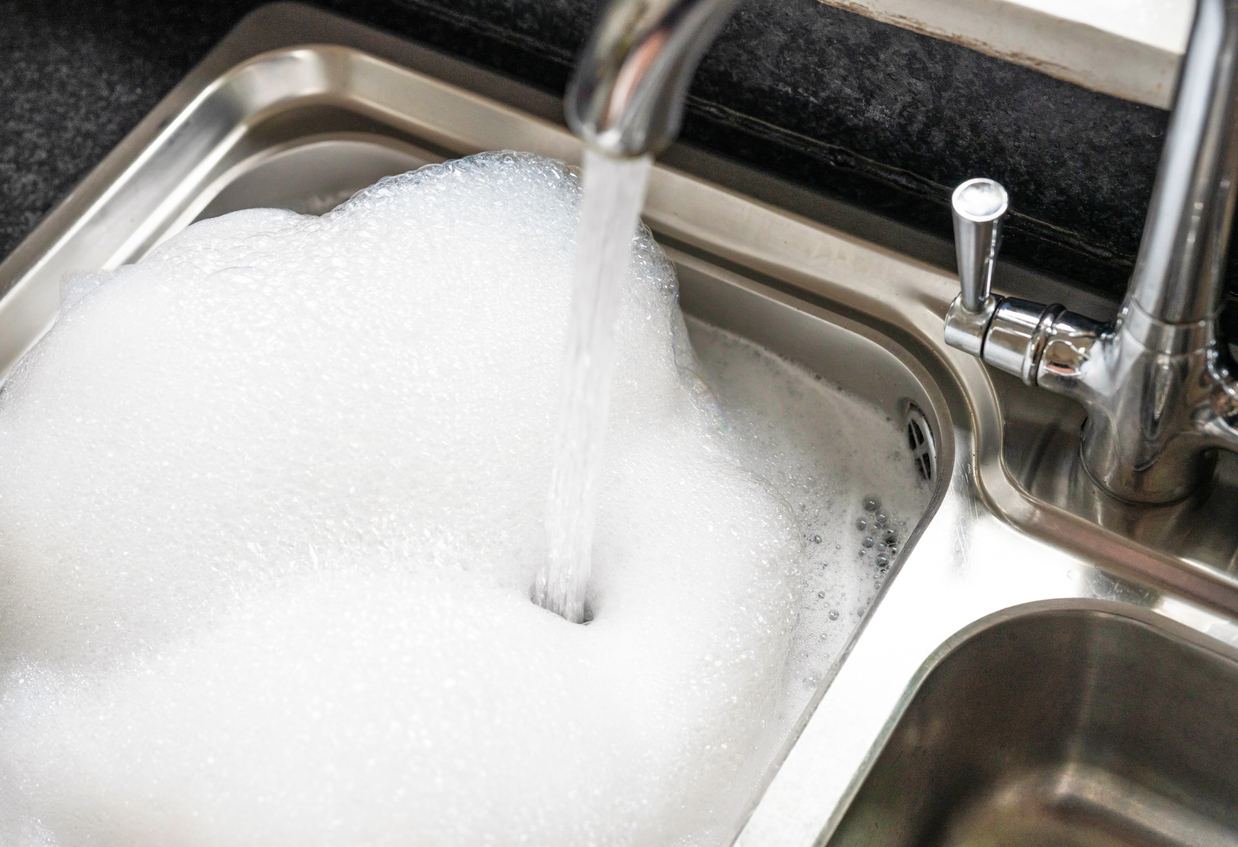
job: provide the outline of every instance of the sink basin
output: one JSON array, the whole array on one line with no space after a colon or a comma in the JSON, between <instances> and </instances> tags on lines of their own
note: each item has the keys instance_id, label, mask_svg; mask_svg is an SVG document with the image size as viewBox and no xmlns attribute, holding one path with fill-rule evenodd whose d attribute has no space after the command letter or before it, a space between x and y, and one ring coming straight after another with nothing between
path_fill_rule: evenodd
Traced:
<instances>
[{"instance_id":1,"label":"sink basin","mask_svg":"<svg viewBox=\"0 0 1238 847\"><path fill-rule=\"evenodd\" d=\"M516 148L572 162L580 160L580 143L563 127L537 116L545 105L535 92L519 91L520 110L443 80L446 76L511 97L514 85L480 77L450 60L305 7L277 6L261 10L218 48L0 268L0 372L5 372L53 325L59 310L59 280L66 271L111 268L137 260L196 221L254 207L281 207L321 215L380 178L481 150ZM681 304L693 333L706 323L742 336L811 371L816 377L878 408L895 428L906 427L906 470L927 481L910 500L897 491L881 492L858 470L842 511L849 531L865 495L878 493L900 526L899 556L914 549L929 491L939 501L953 456L948 406L922 361L873 322L789 284L783 271L729 255L727 218L777 224L790 218L698 177L660 165L653 171L644 217L676 266ZM789 731L834 671L884 582L883 566L848 578L848 612L825 632L796 639L783 713L772 717ZM855 557L864 535L852 530L854 548L837 554ZM853 436L882 445L852 423ZM799 225L803 235L820 232L818 225ZM898 503L916 503L921 512L902 511ZM832 612L818 603L819 619ZM746 810L736 807L736 827ZM897 574L897 557L887 572ZM414 70L431 66L435 75Z\"/></svg>"},{"instance_id":2,"label":"sink basin","mask_svg":"<svg viewBox=\"0 0 1238 847\"><path fill-rule=\"evenodd\" d=\"M940 846L947 847L1062 845L1072 847L1195 847L1238 843L1238 663L1179 636L1122 615L1091 608L1030 612L989 626L957 646L929 675L898 723L829 845Z\"/></svg>"}]
</instances>

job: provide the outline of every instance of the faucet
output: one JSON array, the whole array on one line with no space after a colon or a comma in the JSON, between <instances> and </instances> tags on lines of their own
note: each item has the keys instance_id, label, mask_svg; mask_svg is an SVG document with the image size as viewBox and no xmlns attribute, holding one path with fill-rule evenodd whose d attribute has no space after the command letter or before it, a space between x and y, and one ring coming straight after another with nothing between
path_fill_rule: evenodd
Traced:
<instances>
[{"instance_id":1,"label":"faucet","mask_svg":"<svg viewBox=\"0 0 1238 847\"><path fill-rule=\"evenodd\" d=\"M1075 399L1088 411L1081 446L1082 464L1094 481L1118 499L1156 505L1183 499L1211 477L1217 449L1238 450L1238 384L1227 369L1228 356L1217 335L1228 238L1238 186L1238 0L1199 0L1137 262L1118 318L1106 325L1061 307L991 295L991 284L1008 197L999 183L985 179L968 180L951 197L962 294L950 305L945 321L945 341L1024 381ZM677 136L689 83L699 61L740 0L610 0L583 53L568 88L565 107L569 127L592 148L610 156L625 158L657 153Z\"/></svg>"},{"instance_id":2,"label":"faucet","mask_svg":"<svg viewBox=\"0 0 1238 847\"><path fill-rule=\"evenodd\" d=\"M740 0L613 0L607 6L579 60L567 91L565 109L569 128L594 149L611 156L625 158L658 153L677 136L689 84L700 60Z\"/></svg>"},{"instance_id":3,"label":"faucet","mask_svg":"<svg viewBox=\"0 0 1238 847\"><path fill-rule=\"evenodd\" d=\"M1081 444L1082 466L1100 487L1121 500L1150 505L1183 499L1211 478L1218 449L1238 451L1238 383L1228 370L1229 355L1218 339L1218 317L1223 303L1225 262L1238 182L1238 0L1199 0L1138 255L1125 299L1114 322L1104 324L1070 312L1062 307L991 295L991 282L1008 196L993 180L975 179L959 185L952 197L956 247L962 292L950 305L945 321L945 341L1026 382L1075 399L1088 413Z\"/></svg>"}]
</instances>

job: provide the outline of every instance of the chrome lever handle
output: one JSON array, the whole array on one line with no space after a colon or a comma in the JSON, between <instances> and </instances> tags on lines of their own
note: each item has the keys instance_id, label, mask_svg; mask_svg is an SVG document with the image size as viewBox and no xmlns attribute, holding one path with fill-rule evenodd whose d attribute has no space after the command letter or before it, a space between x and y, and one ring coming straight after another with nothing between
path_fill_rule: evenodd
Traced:
<instances>
[{"instance_id":1,"label":"chrome lever handle","mask_svg":"<svg viewBox=\"0 0 1238 847\"><path fill-rule=\"evenodd\" d=\"M945 323L945 339L947 343L973 355L981 356L988 328L997 308L997 300L991 296L992 279L1000 244L1002 220L1008 208L1008 197L1004 188L996 181L985 178L975 178L960 184L952 194L952 212L961 295L951 304Z\"/></svg>"},{"instance_id":2,"label":"chrome lever handle","mask_svg":"<svg viewBox=\"0 0 1238 847\"><path fill-rule=\"evenodd\" d=\"M1028 385L1041 384L1042 363L1050 361L1048 387L1068 395L1073 392L1082 368L1103 328L1093 320L1069 313L1060 305L1049 306L1025 300L995 297L990 292L1001 236L1001 222L1008 208L1008 197L1003 187L994 180L979 177L960 184L951 197L961 294L951 303L945 319L944 336L948 344L982 359L988 365L1019 377ZM1055 341L1067 341L1054 347Z\"/></svg>"},{"instance_id":3,"label":"chrome lever handle","mask_svg":"<svg viewBox=\"0 0 1238 847\"><path fill-rule=\"evenodd\" d=\"M952 194L952 211L957 263L962 291L960 305L963 310L973 315L987 311L994 268L1000 244L1002 220L1008 209L1008 196L1001 183L985 178L975 178L960 184Z\"/></svg>"}]
</instances>

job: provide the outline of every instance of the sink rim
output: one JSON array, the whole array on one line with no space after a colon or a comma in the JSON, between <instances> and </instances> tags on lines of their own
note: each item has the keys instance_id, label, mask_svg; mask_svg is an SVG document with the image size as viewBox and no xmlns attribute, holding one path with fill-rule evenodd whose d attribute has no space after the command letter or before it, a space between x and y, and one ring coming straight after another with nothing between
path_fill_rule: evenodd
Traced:
<instances>
[{"instance_id":1,"label":"sink rim","mask_svg":"<svg viewBox=\"0 0 1238 847\"><path fill-rule=\"evenodd\" d=\"M1031 600L1003 607L973 621L953 633L938 645L926 659L914 682L916 692L920 689L925 678L958 650L979 636L1010 623L1016 623L1028 618L1045 617L1061 614L1112 618L1150 631L1168 641L1207 653L1233 665L1238 673L1238 643L1211 636L1194 626L1162 615L1155 609L1126 600L1083 596L1072 596Z\"/></svg>"}]
</instances>

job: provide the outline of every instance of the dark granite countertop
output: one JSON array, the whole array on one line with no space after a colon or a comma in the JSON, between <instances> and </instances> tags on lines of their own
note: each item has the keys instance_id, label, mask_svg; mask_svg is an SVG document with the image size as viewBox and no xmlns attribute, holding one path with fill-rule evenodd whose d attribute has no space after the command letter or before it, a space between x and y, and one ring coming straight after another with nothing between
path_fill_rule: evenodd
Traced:
<instances>
[{"instance_id":1,"label":"dark granite countertop","mask_svg":"<svg viewBox=\"0 0 1238 847\"><path fill-rule=\"evenodd\" d=\"M1133 264L1167 121L1167 112L1101 94L941 41L808 0L747 0L704 61L693 86L684 139L931 232L948 236L950 187L971 176L993 176L1009 188L1013 214L1006 231L1005 256L1101 292L1120 293ZM185 3L178 0L118 0L105 4L68 0L2 0L5 24L0 31L0 254L6 254L258 0ZM599 7L578 0L319 0L318 5L418 40L558 93Z\"/></svg>"}]
</instances>

